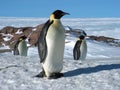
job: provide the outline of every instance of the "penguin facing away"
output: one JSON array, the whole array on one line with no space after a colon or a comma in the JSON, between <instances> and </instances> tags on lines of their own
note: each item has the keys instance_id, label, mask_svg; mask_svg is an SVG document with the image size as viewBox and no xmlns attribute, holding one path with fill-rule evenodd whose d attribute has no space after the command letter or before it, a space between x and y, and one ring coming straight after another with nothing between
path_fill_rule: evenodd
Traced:
<instances>
[{"instance_id":1,"label":"penguin facing away","mask_svg":"<svg viewBox=\"0 0 120 90\"><path fill-rule=\"evenodd\" d=\"M80 61L85 60L87 53L87 44L85 38L85 37L86 36L83 35L79 36L78 40L77 40L73 50L73 54L74 60L82 60Z\"/></svg>"},{"instance_id":2,"label":"penguin facing away","mask_svg":"<svg viewBox=\"0 0 120 90\"><path fill-rule=\"evenodd\" d=\"M23 36L21 36L18 40L14 47L13 54L14 52L14 56L15 55L27 56L27 52L28 50L26 41L25 41L27 37Z\"/></svg>"},{"instance_id":3,"label":"penguin facing away","mask_svg":"<svg viewBox=\"0 0 120 90\"><path fill-rule=\"evenodd\" d=\"M60 73L63 67L63 59L64 55L65 39L65 30L60 20L61 17L67 14L70 14L65 12L64 12L60 10L55 10L57 11L54 11L51 15L49 20L47 21L43 27L38 40L38 51L40 58L40 62L42 65L42 72L41 72L37 75L36 76L36 77L40 77L55 78L53 79L59 78L63 76L63 73Z\"/></svg>"}]
</instances>

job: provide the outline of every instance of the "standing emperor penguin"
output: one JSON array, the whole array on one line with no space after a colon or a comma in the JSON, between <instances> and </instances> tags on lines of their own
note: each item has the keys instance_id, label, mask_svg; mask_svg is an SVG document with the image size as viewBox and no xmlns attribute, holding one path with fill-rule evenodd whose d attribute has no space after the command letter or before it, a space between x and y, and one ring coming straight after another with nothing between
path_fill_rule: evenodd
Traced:
<instances>
[{"instance_id":1,"label":"standing emperor penguin","mask_svg":"<svg viewBox=\"0 0 120 90\"><path fill-rule=\"evenodd\" d=\"M27 37L23 36L21 37L20 37L14 47L14 53L13 51L14 55L16 55L27 56L27 52L28 50L26 41L25 41Z\"/></svg>"},{"instance_id":2,"label":"standing emperor penguin","mask_svg":"<svg viewBox=\"0 0 120 90\"><path fill-rule=\"evenodd\" d=\"M75 45L73 51L74 60L82 60L80 61L85 60L87 53L87 44L85 38L85 37L86 36L83 35L79 36L78 40L77 40Z\"/></svg>"},{"instance_id":3,"label":"standing emperor penguin","mask_svg":"<svg viewBox=\"0 0 120 90\"><path fill-rule=\"evenodd\" d=\"M37 75L36 76L36 77L40 77L55 78L53 79L59 78L63 76L63 73L60 73L63 67L63 59L64 55L65 39L65 30L60 20L61 17L67 14L70 14L65 12L64 12L60 10L58 10L54 11L51 15L50 18L44 25L40 34L40 36L38 40L38 52L40 57L40 61L42 64L42 72L41 72Z\"/></svg>"}]
</instances>

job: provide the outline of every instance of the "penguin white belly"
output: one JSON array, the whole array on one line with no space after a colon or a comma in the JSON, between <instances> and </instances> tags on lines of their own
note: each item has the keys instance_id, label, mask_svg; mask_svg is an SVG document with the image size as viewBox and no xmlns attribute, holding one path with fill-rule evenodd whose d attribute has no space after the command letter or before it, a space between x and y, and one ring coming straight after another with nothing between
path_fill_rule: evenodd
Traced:
<instances>
[{"instance_id":1,"label":"penguin white belly","mask_svg":"<svg viewBox=\"0 0 120 90\"><path fill-rule=\"evenodd\" d=\"M87 51L87 45L86 40L83 40L80 47L81 55L80 56L80 60L85 60L86 59Z\"/></svg>"},{"instance_id":2,"label":"penguin white belly","mask_svg":"<svg viewBox=\"0 0 120 90\"><path fill-rule=\"evenodd\" d=\"M20 42L18 46L19 54L22 56L27 56L27 48L28 50L27 45L25 41L21 41L23 42Z\"/></svg>"},{"instance_id":3,"label":"penguin white belly","mask_svg":"<svg viewBox=\"0 0 120 90\"><path fill-rule=\"evenodd\" d=\"M46 36L47 51L47 55L44 63L42 63L42 64L47 76L49 76L50 73L59 72L62 70L63 66L63 59L64 53L65 39L65 34L64 29L65 28L61 27L56 30L56 28L54 28L51 26L50 26ZM64 30L61 30L62 29Z\"/></svg>"}]
</instances>

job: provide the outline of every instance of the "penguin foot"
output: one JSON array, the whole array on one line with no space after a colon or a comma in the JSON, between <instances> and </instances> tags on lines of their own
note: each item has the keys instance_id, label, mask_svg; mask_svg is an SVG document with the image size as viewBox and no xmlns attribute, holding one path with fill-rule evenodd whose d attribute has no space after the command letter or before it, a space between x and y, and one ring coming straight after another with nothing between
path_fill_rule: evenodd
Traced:
<instances>
[{"instance_id":1,"label":"penguin foot","mask_svg":"<svg viewBox=\"0 0 120 90\"><path fill-rule=\"evenodd\" d=\"M46 72L42 71L37 75L35 77L41 78L46 77L45 73Z\"/></svg>"},{"instance_id":2,"label":"penguin foot","mask_svg":"<svg viewBox=\"0 0 120 90\"><path fill-rule=\"evenodd\" d=\"M65 75L62 73L54 73L49 77L47 78L50 79L57 79L63 77Z\"/></svg>"}]
</instances>

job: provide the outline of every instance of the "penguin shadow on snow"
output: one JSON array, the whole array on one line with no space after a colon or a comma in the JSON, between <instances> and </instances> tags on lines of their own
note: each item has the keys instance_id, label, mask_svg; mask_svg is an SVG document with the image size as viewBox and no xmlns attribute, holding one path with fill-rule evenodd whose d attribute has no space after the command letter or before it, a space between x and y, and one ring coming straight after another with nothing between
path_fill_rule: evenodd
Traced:
<instances>
[{"instance_id":1,"label":"penguin shadow on snow","mask_svg":"<svg viewBox=\"0 0 120 90\"><path fill-rule=\"evenodd\" d=\"M119 69L120 69L120 64L112 64L108 65L101 65L94 67L80 68L66 72L64 73L64 77L69 77L76 76L82 74L89 74L99 72L105 70Z\"/></svg>"}]
</instances>

